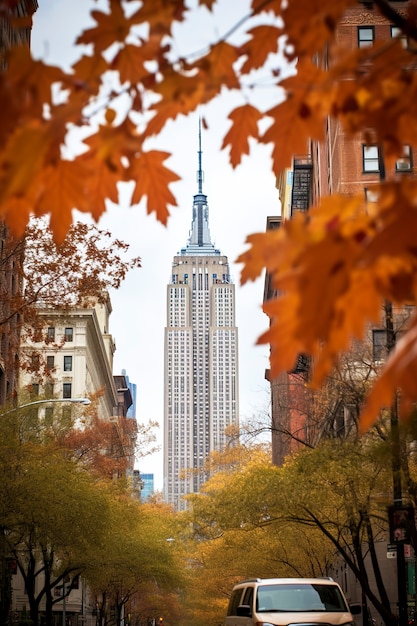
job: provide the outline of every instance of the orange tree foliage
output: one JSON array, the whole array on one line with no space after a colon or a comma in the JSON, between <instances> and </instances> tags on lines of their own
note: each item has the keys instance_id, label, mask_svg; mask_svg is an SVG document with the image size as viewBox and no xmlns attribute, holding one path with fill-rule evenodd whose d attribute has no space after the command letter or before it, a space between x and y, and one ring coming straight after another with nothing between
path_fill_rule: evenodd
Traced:
<instances>
[{"instance_id":1,"label":"orange tree foliage","mask_svg":"<svg viewBox=\"0 0 417 626\"><path fill-rule=\"evenodd\" d=\"M387 160L395 159L404 144L417 145L417 72L408 71L414 56L396 40L368 48L337 51L331 68L322 69L311 61L331 42L340 17L358 0L251 0L249 15L241 15L236 1L236 27L242 32L241 45L231 43L233 31L211 43L204 52L185 58L176 57L172 27L187 20L186 1L142 0L139 6L130 0L110 0L104 10L92 10L94 25L79 34L77 44L88 44L88 51L67 71L33 59L25 46L10 50L4 62L8 69L0 76L2 119L0 126L0 213L16 236L21 234L30 214L49 214L56 240L62 241L71 223L73 207L98 219L105 209L105 199L118 200L118 181L134 181L132 204L146 197L147 207L164 225L176 201L169 186L179 177L164 164L170 153L149 148L149 138L159 133L168 121L185 115L227 91L242 90L242 104L229 113L231 124L221 147L229 151L231 166L236 167L255 141L271 145L273 169L277 176L291 161L293 154L304 153L307 139L322 140L326 116L337 117L348 133L372 132L372 143L380 144ZM380 201L373 213L367 213L361 200L341 196L325 200L321 206L276 231L250 236L250 250L239 258L244 264L242 280L255 279L266 266L282 296L266 306L273 323L261 340L272 344L272 373L292 366L299 352L309 353L317 359L316 382L323 380L339 351L347 349L351 335L362 335L365 322L378 316L382 300L414 303L416 294L416 211L417 183L414 179L388 183L380 190ZM417 399L414 371L417 366L416 317L380 377L365 409L364 425L374 418L380 406L390 404L395 388L402 388L404 411ZM411 38L417 39L416 2L403 3L400 12L386 0L374 0L374 7ZM263 111L251 102L249 84L255 89L258 70L263 70L263 81L281 88L285 97ZM71 127L88 127L84 153L63 158ZM273 55L279 47L287 61L297 63L297 73L284 77ZM130 98L131 106L124 116L116 115L117 99L122 92ZM111 71L119 79L116 88L107 91L103 78ZM87 111L102 109L101 123L92 123ZM199 0L197 4L211 12L214 0ZM60 98L53 94L52 85L61 86Z\"/></svg>"}]
</instances>

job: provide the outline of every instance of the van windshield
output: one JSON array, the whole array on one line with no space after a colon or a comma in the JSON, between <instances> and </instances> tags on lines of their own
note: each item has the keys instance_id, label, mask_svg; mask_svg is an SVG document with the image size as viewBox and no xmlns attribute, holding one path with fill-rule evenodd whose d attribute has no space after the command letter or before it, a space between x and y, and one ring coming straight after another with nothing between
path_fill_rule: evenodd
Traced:
<instances>
[{"instance_id":1,"label":"van windshield","mask_svg":"<svg viewBox=\"0 0 417 626\"><path fill-rule=\"evenodd\" d=\"M296 583L298 584L287 583L289 584L278 584L262 585L258 587L256 603L258 612L312 612L345 612L349 611L337 585L323 584Z\"/></svg>"}]
</instances>

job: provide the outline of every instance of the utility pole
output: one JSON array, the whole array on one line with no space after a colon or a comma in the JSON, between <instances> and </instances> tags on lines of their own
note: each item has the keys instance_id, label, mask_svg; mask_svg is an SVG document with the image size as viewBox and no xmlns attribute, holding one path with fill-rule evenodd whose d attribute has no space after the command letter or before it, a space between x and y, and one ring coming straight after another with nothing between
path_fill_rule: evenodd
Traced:
<instances>
[{"instance_id":1,"label":"utility pole","mask_svg":"<svg viewBox=\"0 0 417 626\"><path fill-rule=\"evenodd\" d=\"M394 509L403 509L401 470L401 444L398 415L398 396L396 394L390 410L390 420L392 443L393 499ZM406 568L404 548L404 541L396 541L397 555L397 578L398 600L398 626L408 626L407 589L406 582ZM387 336L387 350L389 354L395 346L395 332L393 318L392 303L387 301L384 305L386 330Z\"/></svg>"}]
</instances>

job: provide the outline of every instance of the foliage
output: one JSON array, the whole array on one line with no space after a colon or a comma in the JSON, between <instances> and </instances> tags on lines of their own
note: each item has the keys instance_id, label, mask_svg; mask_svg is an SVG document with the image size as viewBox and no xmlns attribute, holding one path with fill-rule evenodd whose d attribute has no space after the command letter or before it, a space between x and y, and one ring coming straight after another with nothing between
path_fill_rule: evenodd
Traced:
<instances>
[{"instance_id":1,"label":"foliage","mask_svg":"<svg viewBox=\"0 0 417 626\"><path fill-rule=\"evenodd\" d=\"M112 533L111 542L102 545L94 554L86 569L85 573L91 592L96 596L102 617L106 616L111 608L115 608L120 616L123 607L130 603L137 607L138 596L145 594L151 598L157 593L177 593L181 586L182 578L178 557L179 546L175 541L175 527L173 513L164 505L153 505L141 504L133 499L119 496L116 500L116 505L112 509L109 529Z\"/></svg>"},{"instance_id":2,"label":"foliage","mask_svg":"<svg viewBox=\"0 0 417 626\"><path fill-rule=\"evenodd\" d=\"M4 325L16 314L23 314L27 323L33 322L36 318L36 307L40 306L52 309L67 309L71 307L90 306L96 302L104 301L108 290L118 288L129 270L140 266L140 258L127 258L129 245L112 237L109 231L101 230L93 225L79 222L73 224L60 244L54 242L51 231L45 219L32 219L26 228L23 237L17 240L9 236L2 251L1 266L5 268L10 258L19 258L24 255L24 261L17 279L24 288L13 290L4 294L0 319L0 326Z\"/></svg>"},{"instance_id":3,"label":"foliage","mask_svg":"<svg viewBox=\"0 0 417 626\"><path fill-rule=\"evenodd\" d=\"M186 590L184 605L187 623L199 626L204 623L216 624L223 620L230 592L236 582L248 577L257 577L326 575L328 563L333 554L319 532L288 522L277 524L269 523L269 514L280 506L275 483L280 470L271 464L270 455L264 450L238 447L213 456L210 463L211 470L218 469L202 488L200 493L189 495L190 511L183 514L183 522L187 531L185 538L190 565L187 571L189 580Z\"/></svg>"},{"instance_id":4,"label":"foliage","mask_svg":"<svg viewBox=\"0 0 417 626\"><path fill-rule=\"evenodd\" d=\"M89 475L82 471L74 462L51 442L36 440L34 427L30 429L28 438L24 437L22 420L16 420L16 412L12 410L2 414L0 454L1 496L0 525L8 530L6 537L7 552L15 558L19 570L24 580L33 624L38 624L39 603L45 599L47 618L50 624L55 589L67 575L72 579L84 569L92 553L104 541L109 507L108 499Z\"/></svg>"},{"instance_id":5,"label":"foliage","mask_svg":"<svg viewBox=\"0 0 417 626\"><path fill-rule=\"evenodd\" d=\"M7 69L0 78L0 96L5 105L0 138L1 211L14 234L21 234L31 212L36 215L49 214L56 239L63 240L71 223L73 207L92 213L96 220L105 209L105 199L118 200L118 181L135 181L132 204L147 196L147 208L166 224L169 204L176 205L168 186L179 177L163 165L169 153L146 149L146 140L161 130L168 120L189 112L219 95L222 89L243 89L246 79L265 66L271 82L285 90L285 100L263 112L248 101L229 113L232 124L223 142L234 168L250 150L249 139L272 145L273 171L278 175L291 161L292 154L303 152L308 138L323 139L323 121L330 115L337 117L349 133L364 132L383 148L387 160L400 156L401 145L416 143L416 73L409 71L414 56L398 42L351 51L334 50L332 68L325 70L310 61L332 40L338 20L354 0L309 3L299 12L299 2L282 4L280 0L252 0L250 16L244 16L248 35L243 45L234 45L226 38L221 38L195 59L173 59L173 26L186 19L187 9L182 1L168 7L149 0L128 14L120 0L111 0L107 11L93 10L94 26L81 33L76 43L91 45L93 54L84 56L67 72L32 59L27 48L19 46L7 52ZM302 217L278 232L250 237L251 252L240 257L245 263L244 280L257 276L265 264L273 276L275 286L286 295L266 308L275 322L263 339L275 344L285 321L286 346L273 351L273 370L290 369L300 351L317 356L316 381L322 380L339 351L345 350L351 335L361 336L365 319L376 319L382 298L398 302L413 302L415 294L414 210L415 180L403 180L383 184L375 213L368 213L360 200L339 196L326 201L308 219ZM378 383L366 413L368 421L382 402L388 404L398 384L403 388L403 407L407 411L417 392L407 374L409 348L413 344L416 322L413 318L411 328ZM84 140L86 151L70 159L62 157L62 148L68 141L68 125L82 126L90 122L90 134ZM96 129L87 118L87 106L102 101L104 77L110 70L118 75L119 88L108 91L103 118ZM379 10L411 37L417 36L412 12L404 17L383 0L375 0ZM277 40L288 62L297 61L297 74L283 78L280 69L266 63L277 50ZM122 90L130 97L131 109L123 119L115 114L117 98ZM322 284L326 285L326 298L312 277L320 266ZM54 96L53 85L61 85L61 97ZM300 294L310 302L310 307L300 306ZM248 18L256 14L261 18L255 27ZM270 120L265 131L258 130L263 119ZM214 3L201 0L199 4L211 10ZM322 315L310 316L318 303ZM267 22L268 12L277 18L274 24ZM292 310L291 322L282 312ZM366 289L367 303L359 299ZM145 37L140 26L148 25Z\"/></svg>"},{"instance_id":6,"label":"foliage","mask_svg":"<svg viewBox=\"0 0 417 626\"><path fill-rule=\"evenodd\" d=\"M403 145L417 144L416 109L417 73L409 70L414 66L414 55L397 40L354 50L334 49L334 34L344 11L357 4L355 0L304 2L273 0L252 0L246 16L236 3L236 27L208 45L207 49L186 58L177 56L174 35L177 24L187 27L189 11L183 0L170 4L144 0L138 9L134 3L109 0L107 8L92 10L93 25L80 33L76 43L89 49L68 71L32 58L27 48L21 45L5 53L5 70L0 78L0 95L3 106L0 133L0 212L15 235L21 235L32 211L36 216L48 214L56 240L62 242L71 224L73 207L98 219L105 210L106 198L118 203L118 182L133 182L132 205L146 199L147 210L165 224L175 199L169 187L179 177L164 164L170 153L150 148L150 141L169 122L228 92L241 92L241 100L229 114L230 124L221 148L229 151L231 165L236 168L255 142L271 145L274 174L278 175L297 153L304 153L307 139L322 140L324 123L328 115L338 119L348 134L362 133L366 140L380 145L388 163L400 155ZM318 384L326 376L339 352L347 349L351 336L362 337L365 321L377 319L384 298L397 303L415 303L416 256L414 247L416 180L404 179L383 182L374 212L367 211L362 199L343 196L327 198L307 217L300 217L277 231L249 236L250 249L239 258L244 264L243 281L257 277L266 266L283 297L265 306L274 323L260 340L272 343L272 373L292 367L299 352L311 354L318 360L314 378ZM379 408L390 403L395 389L401 386L404 415L417 396L414 378L408 374L416 368L415 352L417 317L413 317L406 333L378 381L365 410L364 427L373 420ZM416 39L413 3L408 11L396 10L387 0L375 0L373 6L410 38ZM276 102L264 110L254 103L258 85L276 88ZM71 143L71 128L83 127L84 151L74 155L67 149ZM312 63L332 44L332 63L329 68ZM198 0L200 10L212 11L216 3L211 0ZM131 103L122 114L117 104L122 95ZM20 20L11 20L11 27L23 27ZM285 70L293 64L297 69L291 75ZM239 30L239 43L234 43L234 33Z\"/></svg>"},{"instance_id":7,"label":"foliage","mask_svg":"<svg viewBox=\"0 0 417 626\"><path fill-rule=\"evenodd\" d=\"M246 576L297 575L328 575L337 554L351 569L362 587L364 593L372 602L386 624L395 623L380 573L376 549L378 542L386 542L388 524L386 511L390 498L392 476L386 453L381 451L381 443L370 434L352 443L330 440L313 449L306 449L293 457L282 467L273 466L269 461L260 459L242 466L233 473L219 473L207 482L201 493L190 496L192 527L196 535L195 560L202 565L201 572L216 571L211 578L216 580L217 596L238 579ZM378 587L378 595L369 587L369 570L372 566ZM369 561L365 568L366 554Z\"/></svg>"},{"instance_id":8,"label":"foliage","mask_svg":"<svg viewBox=\"0 0 417 626\"><path fill-rule=\"evenodd\" d=\"M10 409L3 412L0 425L0 527L7 530L5 538L7 554L13 555L24 581L33 625L39 624L39 604L45 599L46 607L46 625L51 626L53 605L61 599L55 592L66 578L74 582L79 574L91 582L92 588L106 591L108 601L120 608L133 594L144 581L153 580L161 593L165 591L175 596L181 581L177 560L177 550L165 538L175 536L173 516L163 505L145 506L133 498L131 492L122 481L107 481L91 471L68 446L63 447L60 439L49 435L28 410Z\"/></svg>"}]
</instances>

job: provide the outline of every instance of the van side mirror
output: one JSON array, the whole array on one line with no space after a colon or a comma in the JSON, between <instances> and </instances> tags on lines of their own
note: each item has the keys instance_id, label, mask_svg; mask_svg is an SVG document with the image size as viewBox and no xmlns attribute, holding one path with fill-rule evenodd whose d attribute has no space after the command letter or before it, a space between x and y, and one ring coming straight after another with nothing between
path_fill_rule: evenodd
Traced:
<instances>
[{"instance_id":1,"label":"van side mirror","mask_svg":"<svg viewBox=\"0 0 417 626\"><path fill-rule=\"evenodd\" d=\"M361 604L353 604L348 606L352 615L360 615L362 611L362 609Z\"/></svg>"},{"instance_id":2,"label":"van side mirror","mask_svg":"<svg viewBox=\"0 0 417 626\"><path fill-rule=\"evenodd\" d=\"M247 617L251 617L252 615L252 613L250 605L239 605L237 608L237 616Z\"/></svg>"}]
</instances>

